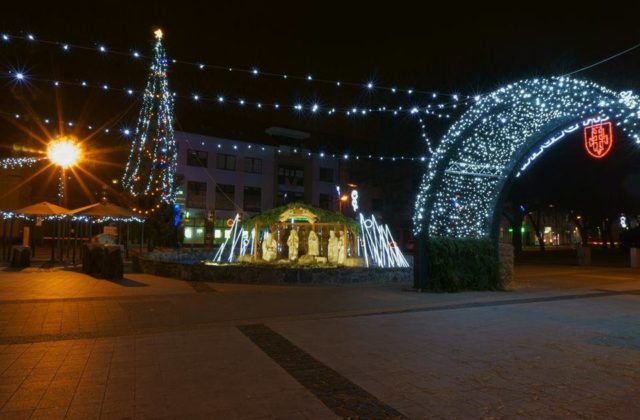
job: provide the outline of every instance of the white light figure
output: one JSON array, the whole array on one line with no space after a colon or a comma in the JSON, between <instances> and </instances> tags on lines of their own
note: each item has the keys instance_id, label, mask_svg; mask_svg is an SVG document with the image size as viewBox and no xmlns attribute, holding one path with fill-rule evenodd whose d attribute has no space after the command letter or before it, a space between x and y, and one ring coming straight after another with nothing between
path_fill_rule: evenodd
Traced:
<instances>
[{"instance_id":1,"label":"white light figure","mask_svg":"<svg viewBox=\"0 0 640 420\"><path fill-rule=\"evenodd\" d=\"M216 253L213 259L214 262L228 262L230 263L236 261L238 257L240 255L244 255L243 253L248 245L243 243L244 230L241 226L240 221L240 215L236 214L231 227L230 233ZM237 255L236 255L236 249L237 247Z\"/></svg>"},{"instance_id":2,"label":"white light figure","mask_svg":"<svg viewBox=\"0 0 640 420\"><path fill-rule=\"evenodd\" d=\"M359 196L358 191L356 190L352 190L351 195L351 204L354 212L357 212L359 208L358 200Z\"/></svg>"},{"instance_id":3,"label":"white light figure","mask_svg":"<svg viewBox=\"0 0 640 420\"><path fill-rule=\"evenodd\" d=\"M394 240L387 225L379 225L373 215L368 220L360 213L360 221L363 252L366 267L375 266L383 268L408 268L409 264Z\"/></svg>"},{"instance_id":4,"label":"white light figure","mask_svg":"<svg viewBox=\"0 0 640 420\"><path fill-rule=\"evenodd\" d=\"M627 220L626 216L623 213L620 217L620 225L622 229L628 229Z\"/></svg>"}]
</instances>

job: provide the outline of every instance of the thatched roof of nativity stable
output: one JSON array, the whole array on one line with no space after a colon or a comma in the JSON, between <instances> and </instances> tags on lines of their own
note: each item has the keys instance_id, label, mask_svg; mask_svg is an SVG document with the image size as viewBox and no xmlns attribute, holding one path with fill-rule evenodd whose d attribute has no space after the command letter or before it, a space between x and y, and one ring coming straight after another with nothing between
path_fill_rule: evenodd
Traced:
<instances>
[{"instance_id":1,"label":"thatched roof of nativity stable","mask_svg":"<svg viewBox=\"0 0 640 420\"><path fill-rule=\"evenodd\" d=\"M292 217L296 222L321 223L329 223L342 224L351 230L356 230L358 225L355 220L340 213L335 212L315 207L305 203L295 202L283 206L277 207L248 219L243 221L242 224L245 228L249 228L257 224L263 226L268 226L280 223L290 222Z\"/></svg>"}]
</instances>

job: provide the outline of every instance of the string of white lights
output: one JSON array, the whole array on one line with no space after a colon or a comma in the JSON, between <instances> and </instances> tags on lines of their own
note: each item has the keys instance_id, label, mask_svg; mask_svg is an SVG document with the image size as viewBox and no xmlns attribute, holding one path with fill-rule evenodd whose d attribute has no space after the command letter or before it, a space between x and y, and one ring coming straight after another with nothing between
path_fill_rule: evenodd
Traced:
<instances>
[{"instance_id":1,"label":"string of white lights","mask_svg":"<svg viewBox=\"0 0 640 420\"><path fill-rule=\"evenodd\" d=\"M452 124L439 143L427 166L415 205L414 233L418 234L426 225L429 235L465 238L482 238L490 236L498 196L507 179L528 166L527 162L536 158L539 146L550 146L556 142L545 143L549 138L544 136L549 131L568 130L575 124L590 118L600 120L608 117L622 134L640 144L640 97L630 92L617 92L592 82L563 77L529 79L506 85L483 97Z\"/></svg>"},{"instance_id":2,"label":"string of white lights","mask_svg":"<svg viewBox=\"0 0 640 420\"><path fill-rule=\"evenodd\" d=\"M247 150L256 150L265 151L273 149L277 154L287 153L302 154L308 157L329 158L344 160L369 160L389 162L426 162L426 156L396 155L364 154L356 154L349 152L337 152L315 151L307 149L294 148L286 149L279 147L268 146L238 141L238 144L234 144L230 145L221 143L216 143L216 148L223 152L236 152L240 150L244 147ZM59 122L68 127L73 127L85 129L89 131L94 131L99 129L105 134L118 134L124 137L128 137L132 135L132 129L125 126L85 124L81 126L76 122L71 120L60 120L52 118L41 118L28 114L23 114L4 111L0 111L0 114L6 115L16 119L26 120L28 117L37 119L45 125L52 125ZM16 159L34 159L30 157ZM197 143L193 142L194 147L197 147ZM247 143L242 145L239 143Z\"/></svg>"},{"instance_id":3,"label":"string of white lights","mask_svg":"<svg viewBox=\"0 0 640 420\"><path fill-rule=\"evenodd\" d=\"M10 169L29 167L33 166L41 160L40 158L30 157L14 157L10 158L0 159L0 168L5 170Z\"/></svg>"},{"instance_id":4,"label":"string of white lights","mask_svg":"<svg viewBox=\"0 0 640 420\"><path fill-rule=\"evenodd\" d=\"M324 115L328 116L341 115L349 117L364 117L374 114L386 114L394 116L419 114L447 119L451 118L451 113L477 100L471 99L446 103L414 105L410 106L381 104L372 106L353 105L349 106L332 106L317 100L303 101L265 101L238 96L234 98L224 94L211 94L193 93L188 95L173 91L172 96L177 99L189 100L195 103L201 102L214 103L220 105L230 104L242 109L281 111L279 110L287 110L293 111L297 114L304 112L315 115ZM102 82L98 83L83 80L79 82L44 78L31 76L22 71L10 70L0 76L12 79L17 83L40 83L49 84L56 88L68 86L96 89L106 92L120 92L132 97L142 94L143 92L129 87L121 87Z\"/></svg>"},{"instance_id":5,"label":"string of white lights","mask_svg":"<svg viewBox=\"0 0 640 420\"><path fill-rule=\"evenodd\" d=\"M379 91L395 94L402 94L410 96L415 94L424 95L433 98L444 97L456 100L463 99L471 99L475 95L464 95L457 93L442 93L431 90L424 90L397 86L390 84L380 84L373 80L358 82L317 77L310 73L303 75L285 72L264 71L256 67L239 67L178 59L169 59L172 64L180 64L195 67L201 71L212 70L245 74L251 77L264 77L330 85L337 87L353 87L363 89L370 92ZM29 43L40 44L59 48L62 53L67 54L75 50L80 50L96 52L102 55L113 55L130 57L135 60L151 60L152 56L142 54L138 49L131 49L127 51L112 49L103 43L97 43L93 46L37 38L34 33L27 32L23 35L5 32L0 35L0 39L5 43L9 43L13 40L25 41Z\"/></svg>"},{"instance_id":6,"label":"string of white lights","mask_svg":"<svg viewBox=\"0 0 640 420\"><path fill-rule=\"evenodd\" d=\"M8 211L0 210L0 219L9 220L13 219L18 220L32 221L39 220L47 221L64 220L68 220L73 222L90 223L98 224L107 223L144 223L144 217L113 217L109 216L97 217L81 215L75 215L61 214L55 215L37 216L19 213L12 211Z\"/></svg>"}]
</instances>

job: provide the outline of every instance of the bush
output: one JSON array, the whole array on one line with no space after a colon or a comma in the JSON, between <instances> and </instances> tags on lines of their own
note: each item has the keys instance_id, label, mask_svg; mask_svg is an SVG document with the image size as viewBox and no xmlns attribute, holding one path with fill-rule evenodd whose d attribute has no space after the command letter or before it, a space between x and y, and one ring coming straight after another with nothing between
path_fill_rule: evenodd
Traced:
<instances>
[{"instance_id":1,"label":"bush","mask_svg":"<svg viewBox=\"0 0 640 420\"><path fill-rule=\"evenodd\" d=\"M499 274L497 250L494 243L489 240L438 238L430 238L427 243L428 289L437 292L455 292L465 290L504 290Z\"/></svg>"}]
</instances>

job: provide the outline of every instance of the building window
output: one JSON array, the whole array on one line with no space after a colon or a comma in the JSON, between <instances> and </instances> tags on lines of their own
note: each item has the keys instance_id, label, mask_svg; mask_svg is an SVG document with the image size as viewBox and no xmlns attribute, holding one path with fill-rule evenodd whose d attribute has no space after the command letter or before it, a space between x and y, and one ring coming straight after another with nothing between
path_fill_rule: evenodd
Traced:
<instances>
[{"instance_id":1,"label":"building window","mask_svg":"<svg viewBox=\"0 0 640 420\"><path fill-rule=\"evenodd\" d=\"M295 186L304 187L304 171L302 167L291 166L287 166L281 165L278 169L278 184L285 186Z\"/></svg>"},{"instance_id":2,"label":"building window","mask_svg":"<svg viewBox=\"0 0 640 420\"><path fill-rule=\"evenodd\" d=\"M188 149L187 154L187 166L204 167L208 167L208 153L205 151L203 151Z\"/></svg>"},{"instance_id":3,"label":"building window","mask_svg":"<svg viewBox=\"0 0 640 420\"><path fill-rule=\"evenodd\" d=\"M244 210L250 212L261 212L261 188L255 187L244 187Z\"/></svg>"},{"instance_id":4,"label":"building window","mask_svg":"<svg viewBox=\"0 0 640 420\"><path fill-rule=\"evenodd\" d=\"M236 158L234 155L222 154L217 154L217 169L235 171L236 167Z\"/></svg>"},{"instance_id":5,"label":"building window","mask_svg":"<svg viewBox=\"0 0 640 420\"><path fill-rule=\"evenodd\" d=\"M187 199L186 203L187 207L196 208L206 208L206 194L207 186L206 182L187 181Z\"/></svg>"},{"instance_id":6,"label":"building window","mask_svg":"<svg viewBox=\"0 0 640 420\"><path fill-rule=\"evenodd\" d=\"M320 167L319 170L319 180L322 182L326 182L333 183L334 181L334 173L333 168L326 168Z\"/></svg>"},{"instance_id":7,"label":"building window","mask_svg":"<svg viewBox=\"0 0 640 420\"><path fill-rule=\"evenodd\" d=\"M217 184L216 189L216 210L234 210L236 207L234 202L235 198L235 186L231 185Z\"/></svg>"},{"instance_id":8,"label":"building window","mask_svg":"<svg viewBox=\"0 0 640 420\"><path fill-rule=\"evenodd\" d=\"M332 210L331 205L331 199L333 196L329 194L321 194L323 193L319 194L319 207L323 209L330 210Z\"/></svg>"},{"instance_id":9,"label":"building window","mask_svg":"<svg viewBox=\"0 0 640 420\"><path fill-rule=\"evenodd\" d=\"M245 157L244 162L244 168L245 172L250 173L261 174L262 172L262 159L256 158Z\"/></svg>"}]
</instances>

